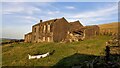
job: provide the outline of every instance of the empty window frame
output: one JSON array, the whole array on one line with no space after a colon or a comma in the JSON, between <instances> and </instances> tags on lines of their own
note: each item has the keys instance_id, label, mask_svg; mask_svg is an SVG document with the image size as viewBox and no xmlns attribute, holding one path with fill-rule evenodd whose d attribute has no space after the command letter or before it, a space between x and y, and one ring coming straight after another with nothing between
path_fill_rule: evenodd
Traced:
<instances>
[{"instance_id":1,"label":"empty window frame","mask_svg":"<svg viewBox=\"0 0 120 68\"><path fill-rule=\"evenodd\" d=\"M45 41L45 37L43 37L43 41Z\"/></svg>"},{"instance_id":2,"label":"empty window frame","mask_svg":"<svg viewBox=\"0 0 120 68\"><path fill-rule=\"evenodd\" d=\"M43 30L44 33L46 29L46 25L44 25Z\"/></svg>"},{"instance_id":3,"label":"empty window frame","mask_svg":"<svg viewBox=\"0 0 120 68\"><path fill-rule=\"evenodd\" d=\"M49 43L50 41L50 37L47 37L48 41Z\"/></svg>"},{"instance_id":4,"label":"empty window frame","mask_svg":"<svg viewBox=\"0 0 120 68\"><path fill-rule=\"evenodd\" d=\"M50 24L48 24L48 32L50 32Z\"/></svg>"},{"instance_id":5,"label":"empty window frame","mask_svg":"<svg viewBox=\"0 0 120 68\"><path fill-rule=\"evenodd\" d=\"M34 32L36 32L36 28L35 27Z\"/></svg>"}]
</instances>

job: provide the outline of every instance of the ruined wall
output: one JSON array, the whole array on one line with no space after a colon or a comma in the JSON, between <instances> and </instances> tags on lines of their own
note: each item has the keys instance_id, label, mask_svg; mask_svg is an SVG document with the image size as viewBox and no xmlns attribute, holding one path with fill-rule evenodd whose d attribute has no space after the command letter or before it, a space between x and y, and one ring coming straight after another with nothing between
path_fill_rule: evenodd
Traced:
<instances>
[{"instance_id":1,"label":"ruined wall","mask_svg":"<svg viewBox=\"0 0 120 68\"><path fill-rule=\"evenodd\" d=\"M39 24L35 25L32 27L32 42L38 42L39 34L39 30L40 32L39 28Z\"/></svg>"},{"instance_id":2,"label":"ruined wall","mask_svg":"<svg viewBox=\"0 0 120 68\"><path fill-rule=\"evenodd\" d=\"M53 24L53 39L55 42L59 42L63 40L65 40L65 38L66 38L69 25L69 24L65 18L62 18L58 20Z\"/></svg>"},{"instance_id":3,"label":"ruined wall","mask_svg":"<svg viewBox=\"0 0 120 68\"><path fill-rule=\"evenodd\" d=\"M74 21L76 22L70 22L69 25L69 30L70 32L74 31L82 29L80 28L84 26L78 21Z\"/></svg>"},{"instance_id":4,"label":"ruined wall","mask_svg":"<svg viewBox=\"0 0 120 68\"><path fill-rule=\"evenodd\" d=\"M48 22L41 23L40 26L39 38L39 42L53 42L53 31L52 33L53 29L53 25L52 25L54 21L46 21Z\"/></svg>"},{"instance_id":5,"label":"ruined wall","mask_svg":"<svg viewBox=\"0 0 120 68\"><path fill-rule=\"evenodd\" d=\"M113 36L119 34L118 32L119 28L118 30L119 24L117 23L120 23L120 22L111 22L113 23L101 24L99 25L100 29L100 34L103 35Z\"/></svg>"},{"instance_id":6,"label":"ruined wall","mask_svg":"<svg viewBox=\"0 0 120 68\"><path fill-rule=\"evenodd\" d=\"M31 32L27 34L25 36L25 42L32 42L32 32Z\"/></svg>"},{"instance_id":7,"label":"ruined wall","mask_svg":"<svg viewBox=\"0 0 120 68\"><path fill-rule=\"evenodd\" d=\"M100 31L98 26L96 25L92 25L94 26L85 26L86 30L85 28L85 38L92 38L96 36L97 35L99 35L99 31Z\"/></svg>"},{"instance_id":8,"label":"ruined wall","mask_svg":"<svg viewBox=\"0 0 120 68\"><path fill-rule=\"evenodd\" d=\"M118 34L118 29L115 30L117 31L115 31L111 29L100 29L100 34L102 35L106 35L113 36Z\"/></svg>"}]
</instances>

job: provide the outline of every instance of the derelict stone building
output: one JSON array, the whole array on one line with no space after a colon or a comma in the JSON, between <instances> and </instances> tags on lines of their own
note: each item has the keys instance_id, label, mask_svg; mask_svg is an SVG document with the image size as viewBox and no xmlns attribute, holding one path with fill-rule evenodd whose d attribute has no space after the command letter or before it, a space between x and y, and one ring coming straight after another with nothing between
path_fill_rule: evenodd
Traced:
<instances>
[{"instance_id":1,"label":"derelict stone building","mask_svg":"<svg viewBox=\"0 0 120 68\"><path fill-rule=\"evenodd\" d=\"M96 35L99 34L99 28L96 24L96 26L84 26L78 21L72 22L68 22L63 16L63 18L48 20L49 21L44 21L40 20L40 23L36 24L32 26L32 32L31 32L27 34L25 34L25 42L59 42L64 41L62 42L66 41L70 41L69 42L82 40L90 36L91 37Z\"/></svg>"}]
</instances>

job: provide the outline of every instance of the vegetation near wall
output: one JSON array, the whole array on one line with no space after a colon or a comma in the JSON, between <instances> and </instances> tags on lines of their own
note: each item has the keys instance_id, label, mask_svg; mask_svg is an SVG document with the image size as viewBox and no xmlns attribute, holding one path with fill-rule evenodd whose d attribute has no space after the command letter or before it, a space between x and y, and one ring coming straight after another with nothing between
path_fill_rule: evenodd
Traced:
<instances>
[{"instance_id":1,"label":"vegetation near wall","mask_svg":"<svg viewBox=\"0 0 120 68\"><path fill-rule=\"evenodd\" d=\"M118 22L112 22L114 23L103 24L99 25L100 29L100 34L103 35L111 35L109 36L118 34Z\"/></svg>"}]
</instances>

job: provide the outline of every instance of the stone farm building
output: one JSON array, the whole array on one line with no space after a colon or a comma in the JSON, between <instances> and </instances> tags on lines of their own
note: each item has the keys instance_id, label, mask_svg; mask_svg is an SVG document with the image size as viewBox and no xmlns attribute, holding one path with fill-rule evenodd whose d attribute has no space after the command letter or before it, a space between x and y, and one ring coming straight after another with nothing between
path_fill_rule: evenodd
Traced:
<instances>
[{"instance_id":1,"label":"stone farm building","mask_svg":"<svg viewBox=\"0 0 120 68\"><path fill-rule=\"evenodd\" d=\"M25 34L25 42L66 42L64 41L68 42L77 41L83 40L89 38L91 38L97 35L98 33L99 35L99 27L97 25L89 26L84 26L78 21L72 22L68 22L63 16L63 18L48 20L49 21L44 21L40 20L40 23L36 24L32 26L32 32L31 32L27 34Z\"/></svg>"}]
</instances>

